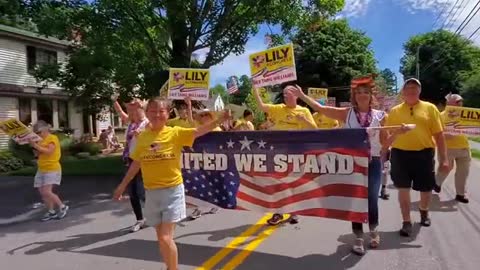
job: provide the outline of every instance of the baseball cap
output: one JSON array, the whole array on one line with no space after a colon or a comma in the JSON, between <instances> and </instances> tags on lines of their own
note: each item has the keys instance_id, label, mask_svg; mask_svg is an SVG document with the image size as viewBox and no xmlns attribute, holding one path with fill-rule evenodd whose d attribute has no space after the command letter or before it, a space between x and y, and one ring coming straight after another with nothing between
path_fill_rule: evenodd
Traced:
<instances>
[{"instance_id":1,"label":"baseball cap","mask_svg":"<svg viewBox=\"0 0 480 270\"><path fill-rule=\"evenodd\" d=\"M416 84L421 87L422 86L420 81L418 79L414 78L410 78L406 80L405 80L403 85L402 88L402 89L405 88L406 85L412 82Z\"/></svg>"},{"instance_id":2,"label":"baseball cap","mask_svg":"<svg viewBox=\"0 0 480 270\"><path fill-rule=\"evenodd\" d=\"M460 95L459 94L455 94L449 93L449 94L445 96L445 99L450 102L450 101L455 102L462 101L463 99L464 98Z\"/></svg>"}]
</instances>

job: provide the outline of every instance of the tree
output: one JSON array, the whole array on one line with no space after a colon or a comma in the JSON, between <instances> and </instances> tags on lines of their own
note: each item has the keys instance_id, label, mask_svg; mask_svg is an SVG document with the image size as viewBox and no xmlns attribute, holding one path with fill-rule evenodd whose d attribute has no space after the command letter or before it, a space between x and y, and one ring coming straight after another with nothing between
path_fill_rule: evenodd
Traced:
<instances>
[{"instance_id":1,"label":"tree","mask_svg":"<svg viewBox=\"0 0 480 270\"><path fill-rule=\"evenodd\" d=\"M99 0L89 3L83 0L38 0L29 2L29 13L37 25L40 32L44 34L73 40L72 31L81 36L81 44L73 47L72 54L95 55L103 57L96 61L78 63L80 57L73 57L77 62L68 61L69 68L59 73L60 81L69 81L64 84L66 90L77 97L84 96L84 100L91 100L93 92L85 88L99 89L97 84L91 85L84 82L94 83L97 79L93 77L97 73L101 73L102 84L109 84L112 80L120 88L123 96L137 86L140 96L147 97L158 95L158 91L168 77L167 67L189 67L192 63L192 55L201 50L206 52L205 60L200 65L205 68L219 63L230 54L241 54L249 37L257 33L259 23L280 24L285 33L308 22L311 18L331 16L343 8L344 0L310 0L306 6L302 0L260 0L256 1L234 0L214 1L210 0L190 1L166 0L161 1L139 0ZM79 80L72 80L77 73L82 73ZM91 76L85 73L89 70L95 70ZM98 102L94 105L103 106L102 102Z\"/></svg>"},{"instance_id":2,"label":"tree","mask_svg":"<svg viewBox=\"0 0 480 270\"><path fill-rule=\"evenodd\" d=\"M229 99L228 97L229 102L238 105L242 105L244 104L247 97L250 93L252 89L252 84L250 78L246 75L242 75L239 79L239 89L236 93L229 95Z\"/></svg>"},{"instance_id":3,"label":"tree","mask_svg":"<svg viewBox=\"0 0 480 270\"><path fill-rule=\"evenodd\" d=\"M337 100L347 100L349 96L348 90L352 78L370 73L376 72L376 63L373 52L370 47L371 40L364 33L351 29L346 20L324 20L318 22L311 26L300 29L298 33L292 37L295 47L295 54L298 84L304 88L313 87L322 87L329 88L329 95L337 98ZM341 87L336 89L330 87Z\"/></svg>"},{"instance_id":4,"label":"tree","mask_svg":"<svg viewBox=\"0 0 480 270\"><path fill-rule=\"evenodd\" d=\"M251 110L254 114L254 125L257 126L265 121L265 115L261 109L259 107L252 90L250 90L250 92L246 98L245 103L247 106L247 108ZM259 92L260 95L264 103L270 103L271 99L269 91L265 88L261 88Z\"/></svg>"},{"instance_id":5,"label":"tree","mask_svg":"<svg viewBox=\"0 0 480 270\"><path fill-rule=\"evenodd\" d=\"M379 76L383 78L385 82L385 90L390 93L391 93L398 89L396 89L397 84L397 80L396 76L394 72L387 68L380 71Z\"/></svg>"},{"instance_id":6,"label":"tree","mask_svg":"<svg viewBox=\"0 0 480 270\"><path fill-rule=\"evenodd\" d=\"M32 30L32 31L36 30L35 26L29 19L25 17L25 6L23 2L19 0L0 0L0 24L20 28L26 30Z\"/></svg>"},{"instance_id":7,"label":"tree","mask_svg":"<svg viewBox=\"0 0 480 270\"><path fill-rule=\"evenodd\" d=\"M477 67L475 71L471 73L469 77L465 79L462 83L462 88L461 93L465 101L465 106L471 107L480 108L480 67Z\"/></svg>"},{"instance_id":8,"label":"tree","mask_svg":"<svg viewBox=\"0 0 480 270\"><path fill-rule=\"evenodd\" d=\"M228 95L227 90L225 86L221 84L218 84L211 88L210 89L210 97L212 98L216 96L216 95L220 95L223 101L226 103L228 102Z\"/></svg>"},{"instance_id":9,"label":"tree","mask_svg":"<svg viewBox=\"0 0 480 270\"><path fill-rule=\"evenodd\" d=\"M421 98L436 104L445 102L444 96L450 92L458 93L462 82L462 78L466 73L470 73L474 68L480 64L480 48L474 46L470 40L445 30L439 30L411 37L404 45L404 55L401 60L401 64L400 71L404 77L416 77L417 51L420 70L420 80L422 83L422 89Z\"/></svg>"}]
</instances>

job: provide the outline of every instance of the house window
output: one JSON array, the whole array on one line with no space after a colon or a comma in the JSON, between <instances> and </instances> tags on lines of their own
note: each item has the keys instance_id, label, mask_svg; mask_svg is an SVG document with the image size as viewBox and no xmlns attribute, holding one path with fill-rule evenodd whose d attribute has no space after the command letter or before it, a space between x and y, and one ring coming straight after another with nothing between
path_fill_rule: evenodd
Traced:
<instances>
[{"instance_id":1,"label":"house window","mask_svg":"<svg viewBox=\"0 0 480 270\"><path fill-rule=\"evenodd\" d=\"M57 53L56 51L48 50L31 46L27 46L27 69L30 74L34 72L35 68L40 65L52 64L56 64L57 62Z\"/></svg>"},{"instance_id":2,"label":"house window","mask_svg":"<svg viewBox=\"0 0 480 270\"><path fill-rule=\"evenodd\" d=\"M53 107L52 100L48 99L37 99L37 112L38 120L42 120L53 126Z\"/></svg>"},{"instance_id":3,"label":"house window","mask_svg":"<svg viewBox=\"0 0 480 270\"><path fill-rule=\"evenodd\" d=\"M65 130L63 129L68 129L70 128L69 121L68 107L68 103L67 101L59 100L58 103L58 116L59 128Z\"/></svg>"},{"instance_id":4,"label":"house window","mask_svg":"<svg viewBox=\"0 0 480 270\"><path fill-rule=\"evenodd\" d=\"M19 103L19 119L23 124L27 125L31 124L32 119L31 116L31 99L25 98L20 98L18 99Z\"/></svg>"}]
</instances>

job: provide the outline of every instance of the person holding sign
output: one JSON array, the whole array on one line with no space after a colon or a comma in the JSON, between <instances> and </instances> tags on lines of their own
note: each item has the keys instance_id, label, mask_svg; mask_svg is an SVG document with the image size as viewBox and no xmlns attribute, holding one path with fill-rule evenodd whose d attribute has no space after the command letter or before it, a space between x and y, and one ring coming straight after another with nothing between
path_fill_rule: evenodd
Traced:
<instances>
[{"instance_id":1,"label":"person holding sign","mask_svg":"<svg viewBox=\"0 0 480 270\"><path fill-rule=\"evenodd\" d=\"M268 115L274 124L269 130L293 130L312 129L316 129L317 127L314 121L311 113L309 109L301 106L297 105L297 97L289 90L295 88L292 84L285 84L283 91L284 103L275 105L263 103L262 99L257 88L256 87L252 88L259 108ZM283 219L283 215L279 213L275 213L267 222L271 225L277 225L281 223ZM298 218L295 214L290 217L290 223L294 224L298 222Z\"/></svg>"},{"instance_id":2,"label":"person holding sign","mask_svg":"<svg viewBox=\"0 0 480 270\"><path fill-rule=\"evenodd\" d=\"M412 233L410 188L420 192L420 202L419 206L421 226L431 226L431 220L428 212L432 194L435 184L435 145L437 149L439 158L439 171L448 171L449 166L443 129L440 113L434 104L420 100L421 84L417 79L412 78L405 81L401 91L404 102L390 109L385 125L402 125L402 128L389 132L384 147L386 148L391 145L391 179L399 191L399 200L403 221L402 227L399 232L401 236L409 237ZM416 127L410 130L406 124L412 124Z\"/></svg>"},{"instance_id":3,"label":"person holding sign","mask_svg":"<svg viewBox=\"0 0 480 270\"><path fill-rule=\"evenodd\" d=\"M456 200L463 203L469 203L469 199L465 196L467 179L469 174L471 158L471 152L469 143L466 135L455 135L445 134L448 158L450 164L449 168L452 168L454 161L456 166L455 176ZM438 170L436 177L436 184L434 188L435 192L440 193L442 184L446 179L450 171L446 171ZM449 94L446 96L447 106L463 106L463 98L457 94ZM446 111L441 112L442 119L445 119L446 115Z\"/></svg>"},{"instance_id":4,"label":"person holding sign","mask_svg":"<svg viewBox=\"0 0 480 270\"><path fill-rule=\"evenodd\" d=\"M184 146L192 147L195 139L209 132L223 122L230 118L230 113L226 112L219 118L199 127L195 128L170 127L165 125L169 117L170 105L168 100L154 98L149 101L146 108L146 115L151 124L137 137L136 146L130 156L133 161L123 179L114 192L114 199L119 200L129 184L141 170L146 194L145 216L150 224L155 226L160 252L168 269L174 270L178 269L178 254L177 247L173 239L175 224L186 218L186 202L180 160Z\"/></svg>"},{"instance_id":5,"label":"person holding sign","mask_svg":"<svg viewBox=\"0 0 480 270\"><path fill-rule=\"evenodd\" d=\"M42 217L41 221L47 221L53 219L63 219L67 214L69 207L62 202L58 195L53 192L53 185L60 185L62 176L60 160L61 154L61 147L57 136L50 133L50 127L46 122L39 120L33 127L33 131L43 139L39 142L31 141L30 145L38 154L38 159L37 163L38 169L34 179L34 187L37 188L44 202L48 209L47 213ZM54 211L56 207L58 210Z\"/></svg>"},{"instance_id":6,"label":"person holding sign","mask_svg":"<svg viewBox=\"0 0 480 270\"><path fill-rule=\"evenodd\" d=\"M375 85L373 79L369 77L357 79L351 82L351 101L352 107L345 107L341 108L326 106L322 105L315 100L304 93L300 87L290 89L294 95L299 97L316 111L328 117L345 123L343 128L378 128L383 126L386 114L382 111L373 109L372 106L374 100L373 93ZM380 136L380 130L368 130L370 147L371 151L370 156L370 162L368 168L368 217L370 233L370 247L377 248L380 243L380 237L377 228L379 224L378 201L378 196L380 188L382 168L381 161L381 152L382 146L381 141L385 138ZM352 229L356 237L352 250L355 254L360 255L365 254L363 235L363 223L352 222Z\"/></svg>"},{"instance_id":7,"label":"person holding sign","mask_svg":"<svg viewBox=\"0 0 480 270\"><path fill-rule=\"evenodd\" d=\"M177 126L187 128L191 128L195 127L195 122L193 118L192 106L191 102L191 98L187 96L184 100L185 104L183 104L179 105L178 110L178 116L174 118L167 121L167 125L170 126Z\"/></svg>"}]
</instances>

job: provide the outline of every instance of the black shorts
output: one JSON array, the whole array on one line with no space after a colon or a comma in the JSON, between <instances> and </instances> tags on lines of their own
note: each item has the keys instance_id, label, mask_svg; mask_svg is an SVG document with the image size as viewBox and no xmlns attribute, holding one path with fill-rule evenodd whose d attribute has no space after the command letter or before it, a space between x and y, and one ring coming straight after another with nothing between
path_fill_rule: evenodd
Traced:
<instances>
[{"instance_id":1,"label":"black shorts","mask_svg":"<svg viewBox=\"0 0 480 270\"><path fill-rule=\"evenodd\" d=\"M398 188L411 188L414 190L422 192L427 192L432 191L435 185L435 152L433 148L429 148L418 151L406 151L394 148L391 149L391 178L394 184Z\"/></svg>"}]
</instances>

